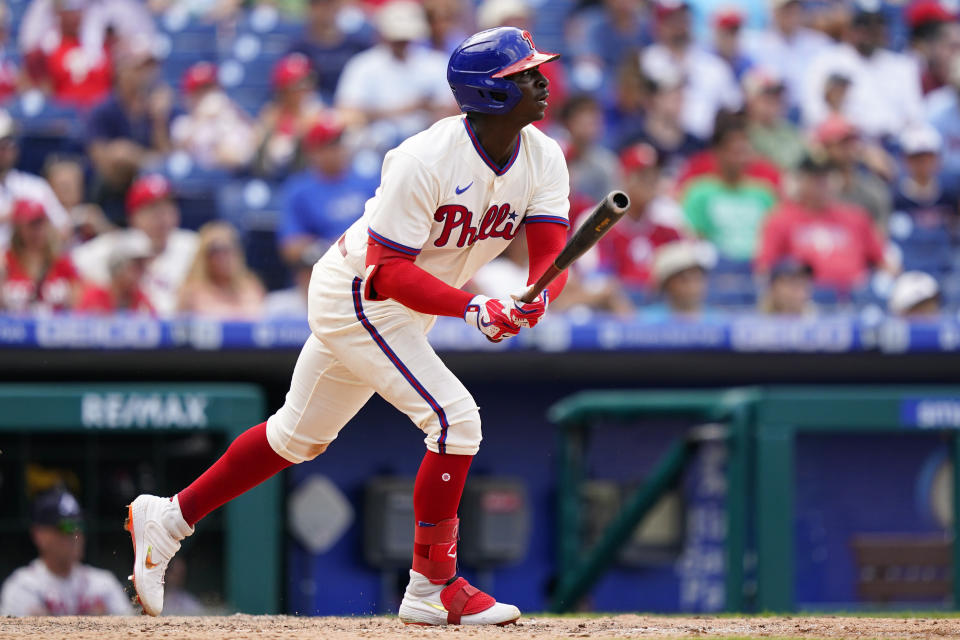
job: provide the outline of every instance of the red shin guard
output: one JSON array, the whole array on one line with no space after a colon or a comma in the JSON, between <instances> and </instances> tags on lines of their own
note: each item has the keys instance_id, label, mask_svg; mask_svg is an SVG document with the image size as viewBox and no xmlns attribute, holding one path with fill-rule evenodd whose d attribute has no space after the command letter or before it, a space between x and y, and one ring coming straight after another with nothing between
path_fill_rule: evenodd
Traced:
<instances>
[{"instance_id":1,"label":"red shin guard","mask_svg":"<svg viewBox=\"0 0 960 640\"><path fill-rule=\"evenodd\" d=\"M458 530L459 524L459 518L452 518L437 523L431 526L427 526L423 523L417 523L415 530L415 550L412 565L413 570L423 575L436 584L443 584L456 575Z\"/></svg>"},{"instance_id":2,"label":"red shin guard","mask_svg":"<svg viewBox=\"0 0 960 640\"><path fill-rule=\"evenodd\" d=\"M186 488L177 494L182 514L187 523L191 526L216 508L245 492L293 464L280 456L272 449L266 437L266 422L247 430L234 440L222 457Z\"/></svg>"}]
</instances>

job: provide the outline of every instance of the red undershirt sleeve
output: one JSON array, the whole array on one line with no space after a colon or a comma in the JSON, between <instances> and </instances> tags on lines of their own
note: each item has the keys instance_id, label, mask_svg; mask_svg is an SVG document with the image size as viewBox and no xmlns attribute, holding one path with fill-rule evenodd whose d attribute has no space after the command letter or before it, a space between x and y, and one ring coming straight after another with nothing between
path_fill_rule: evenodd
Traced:
<instances>
[{"instance_id":1,"label":"red undershirt sleeve","mask_svg":"<svg viewBox=\"0 0 960 640\"><path fill-rule=\"evenodd\" d=\"M544 222L528 222L524 224L528 249L529 267L528 284L535 282L553 262L562 250L565 245L567 237L567 229L565 225L546 221ZM568 273L565 269L547 288L550 293L550 299L554 300L559 296L565 285L568 277Z\"/></svg>"},{"instance_id":2,"label":"red undershirt sleeve","mask_svg":"<svg viewBox=\"0 0 960 640\"><path fill-rule=\"evenodd\" d=\"M368 239L366 262L368 270L365 287L365 298L372 300L393 299L411 309L421 313L463 318L467 303L473 298L473 294L451 286L442 281L414 264L415 257L389 248L372 239Z\"/></svg>"}]
</instances>

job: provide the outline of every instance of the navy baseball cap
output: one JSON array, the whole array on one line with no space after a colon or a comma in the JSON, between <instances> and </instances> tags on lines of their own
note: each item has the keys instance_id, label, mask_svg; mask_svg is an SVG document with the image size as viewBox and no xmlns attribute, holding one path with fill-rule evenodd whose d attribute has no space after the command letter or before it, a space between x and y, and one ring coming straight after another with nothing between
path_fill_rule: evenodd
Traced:
<instances>
[{"instance_id":1,"label":"navy baseball cap","mask_svg":"<svg viewBox=\"0 0 960 640\"><path fill-rule=\"evenodd\" d=\"M74 533L81 530L83 525L83 515L82 510L76 498L70 493L63 489L54 489L39 494L35 499L32 506L32 524L55 527L63 533Z\"/></svg>"}]
</instances>

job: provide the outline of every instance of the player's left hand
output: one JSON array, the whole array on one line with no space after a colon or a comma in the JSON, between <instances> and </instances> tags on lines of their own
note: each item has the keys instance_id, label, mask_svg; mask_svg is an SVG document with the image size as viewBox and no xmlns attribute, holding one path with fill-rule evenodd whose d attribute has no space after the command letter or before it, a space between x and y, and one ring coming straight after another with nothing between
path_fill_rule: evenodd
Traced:
<instances>
[{"instance_id":1,"label":"player's left hand","mask_svg":"<svg viewBox=\"0 0 960 640\"><path fill-rule=\"evenodd\" d=\"M470 302L465 310L464 319L468 325L474 326L479 330L492 342L498 342L516 335L522 328L512 320L512 301L492 298L478 294Z\"/></svg>"},{"instance_id":2,"label":"player's left hand","mask_svg":"<svg viewBox=\"0 0 960 640\"><path fill-rule=\"evenodd\" d=\"M545 290L531 302L524 302L520 300L524 292L510 295L513 301L513 305L509 312L512 321L517 325L524 328L532 328L537 324L546 312L549 302L549 290Z\"/></svg>"}]
</instances>

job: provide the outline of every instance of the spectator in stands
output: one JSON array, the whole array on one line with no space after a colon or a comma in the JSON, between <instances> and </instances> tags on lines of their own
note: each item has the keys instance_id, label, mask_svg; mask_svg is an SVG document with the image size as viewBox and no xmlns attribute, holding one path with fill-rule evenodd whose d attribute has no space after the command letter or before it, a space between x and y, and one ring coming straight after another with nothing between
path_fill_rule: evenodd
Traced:
<instances>
[{"instance_id":1,"label":"spectator in stands","mask_svg":"<svg viewBox=\"0 0 960 640\"><path fill-rule=\"evenodd\" d=\"M41 177L16 169L19 157L19 146L17 142L14 121L6 110L0 109L0 250L4 250L9 244L12 229L10 217L15 200L22 199L40 202L49 220L61 238L69 237L71 230L71 217L60 203L49 184Z\"/></svg>"},{"instance_id":2,"label":"spectator in stands","mask_svg":"<svg viewBox=\"0 0 960 640\"><path fill-rule=\"evenodd\" d=\"M115 72L114 92L92 110L87 127L87 150L95 171L95 199L112 221L119 224L123 219L123 205L125 192L140 169L156 161L156 154L170 151L169 128L173 105L173 95L169 87L156 85L158 66L149 42L141 39L131 41L118 49L114 56Z\"/></svg>"},{"instance_id":3,"label":"spectator in stands","mask_svg":"<svg viewBox=\"0 0 960 640\"><path fill-rule=\"evenodd\" d=\"M375 193L379 176L359 172L353 164L352 154L343 142L343 125L336 117L328 116L315 122L303 139L302 145L307 167L304 171L289 178L284 189L284 204L277 232L281 255L288 264L297 265L303 261L316 262L323 254L363 212L364 203Z\"/></svg>"},{"instance_id":4,"label":"spectator in stands","mask_svg":"<svg viewBox=\"0 0 960 640\"><path fill-rule=\"evenodd\" d=\"M19 50L28 57L38 51L49 54L60 44L61 34L56 12L64 6L80 12L78 33L81 46L88 52L100 52L106 46L127 45L134 42L155 42L156 32L152 17L144 3L138 0L31 0L18 31Z\"/></svg>"},{"instance_id":5,"label":"spectator in stands","mask_svg":"<svg viewBox=\"0 0 960 640\"><path fill-rule=\"evenodd\" d=\"M741 46L741 30L744 20L744 15L740 8L735 5L723 6L712 15L714 53L726 63L738 81L742 80L743 74L753 65L752 61L744 52Z\"/></svg>"},{"instance_id":6,"label":"spectator in stands","mask_svg":"<svg viewBox=\"0 0 960 640\"><path fill-rule=\"evenodd\" d=\"M928 120L941 135L943 145L941 158L943 175L945 180L950 182L960 179L960 54L952 59L950 68L949 85L929 94L927 105Z\"/></svg>"},{"instance_id":7,"label":"spectator in stands","mask_svg":"<svg viewBox=\"0 0 960 640\"><path fill-rule=\"evenodd\" d=\"M501 26L510 26L529 31L532 27L531 20L531 11L527 0L484 0L477 9L476 23L478 29L484 30ZM563 65L544 65L538 68L547 79L550 93L550 106L546 111L544 119L533 124L539 128L548 130L553 120L552 114L561 110L567 99L569 82Z\"/></svg>"},{"instance_id":8,"label":"spectator in stands","mask_svg":"<svg viewBox=\"0 0 960 640\"><path fill-rule=\"evenodd\" d=\"M839 72L850 77L851 83L848 97L845 103L844 115L858 127L869 138L880 140L898 135L906 126L919 122L923 116L923 108L918 67L908 56L887 49L886 21L882 3L868 0L858 0L852 21L845 34L845 41L825 50L808 65L800 64L796 66L808 66L803 99L803 117L808 124L817 125L825 119L827 111L824 95L825 83L830 76Z\"/></svg>"},{"instance_id":9,"label":"spectator in stands","mask_svg":"<svg viewBox=\"0 0 960 640\"><path fill-rule=\"evenodd\" d=\"M292 53L283 58L273 67L271 80L274 94L270 102L262 108L258 117L259 147L255 164L260 173L270 176L284 174L290 170L296 158L296 151L301 138L310 126L323 112L323 105L315 93L315 83L309 60L301 53Z\"/></svg>"},{"instance_id":10,"label":"spectator in stands","mask_svg":"<svg viewBox=\"0 0 960 640\"><path fill-rule=\"evenodd\" d=\"M392 147L400 140L424 129L441 117L454 114L456 110L446 79L447 55L420 45L428 36L428 27L422 6L410 0L394 0L381 7L374 18L382 43L353 57L345 67L337 88L335 103L349 126L363 127L359 140L361 145L383 151Z\"/></svg>"},{"instance_id":11,"label":"spectator in stands","mask_svg":"<svg viewBox=\"0 0 960 640\"><path fill-rule=\"evenodd\" d=\"M869 153L877 153L861 143L857 129L848 121L841 116L835 116L826 120L819 125L815 132L816 141L822 148L838 179L839 189L837 194L840 200L854 204L865 210L871 216L881 233L885 232L892 206L890 186L861 161L869 158ZM885 154L881 163L886 162Z\"/></svg>"},{"instance_id":12,"label":"spectator in stands","mask_svg":"<svg viewBox=\"0 0 960 640\"><path fill-rule=\"evenodd\" d=\"M791 258L784 258L775 263L769 272L769 283L766 290L759 303L760 311L765 314L774 315L801 316L814 316L817 312L816 307L812 301L812 293L813 273L810 266Z\"/></svg>"},{"instance_id":13,"label":"spectator in stands","mask_svg":"<svg viewBox=\"0 0 960 640\"><path fill-rule=\"evenodd\" d=\"M779 260L789 257L812 267L815 282L819 285L845 292L864 285L873 267L893 271L885 262L882 240L868 214L860 208L837 200L830 183L831 166L826 159L810 155L800 163L795 200L783 202L766 222L755 264L758 273L765 276Z\"/></svg>"},{"instance_id":14,"label":"spectator in stands","mask_svg":"<svg viewBox=\"0 0 960 640\"><path fill-rule=\"evenodd\" d=\"M805 153L805 144L801 132L786 116L785 86L773 72L763 67L755 67L746 73L743 79L743 88L745 96L749 138L755 150L783 169L792 169L796 166Z\"/></svg>"},{"instance_id":15,"label":"spectator in stands","mask_svg":"<svg viewBox=\"0 0 960 640\"><path fill-rule=\"evenodd\" d=\"M75 248L72 253L73 259L84 278L104 287L109 286L110 278L108 267L109 258L116 246L130 241L131 234L145 233L151 243L151 257L147 265L143 288L152 306L160 316L169 316L175 311L178 293L197 250L198 240L195 232L179 228L180 215L170 183L163 176L152 174L137 178L127 194L128 225L130 229L109 232Z\"/></svg>"},{"instance_id":16,"label":"spectator in stands","mask_svg":"<svg viewBox=\"0 0 960 640\"><path fill-rule=\"evenodd\" d=\"M83 514L75 497L65 490L57 489L39 494L33 502L30 535L39 555L27 566L17 569L3 584L0 594L0 615L11 616L94 615L133 615L133 609L123 588L115 576L109 571L82 564L85 541L83 530Z\"/></svg>"},{"instance_id":17,"label":"spectator in stands","mask_svg":"<svg viewBox=\"0 0 960 640\"><path fill-rule=\"evenodd\" d=\"M350 14L354 19L341 19L345 14L343 0L309 0L304 33L292 46L291 53L301 53L307 57L317 78L317 87L323 100L327 104L332 103L340 75L348 60L374 44L376 35L373 29L366 20Z\"/></svg>"},{"instance_id":18,"label":"spectator in stands","mask_svg":"<svg viewBox=\"0 0 960 640\"><path fill-rule=\"evenodd\" d=\"M87 283L82 291L76 308L77 312L104 314L123 312L154 314L154 310L143 289L147 261L153 254L149 240L143 232L131 231L124 242L115 244L111 250L107 264L110 280L108 286L101 286L92 282Z\"/></svg>"},{"instance_id":19,"label":"spectator in stands","mask_svg":"<svg viewBox=\"0 0 960 640\"><path fill-rule=\"evenodd\" d=\"M462 0L423 0L425 15L429 28L428 43L433 49L449 56L455 47L471 34L464 29L465 19L465 3L472 8L472 3L466 3Z\"/></svg>"},{"instance_id":20,"label":"spectator in stands","mask_svg":"<svg viewBox=\"0 0 960 640\"><path fill-rule=\"evenodd\" d=\"M173 119L171 126L171 140L173 147L187 152L197 164L203 167L236 170L248 166L256 152L257 140L254 124L244 110L236 105L220 87L217 80L217 66L209 62L198 62L190 67L184 74L181 85L182 93L187 111Z\"/></svg>"},{"instance_id":21,"label":"spectator in stands","mask_svg":"<svg viewBox=\"0 0 960 640\"><path fill-rule=\"evenodd\" d=\"M907 21L911 31L910 41L912 50L916 53L922 66L921 86L924 96L944 86L949 82L950 62L960 51L960 26L955 22L955 18L939 0L922 0L911 4L906 13Z\"/></svg>"},{"instance_id":22,"label":"spectator in stands","mask_svg":"<svg viewBox=\"0 0 960 640\"><path fill-rule=\"evenodd\" d=\"M900 275L894 283L888 302L888 307L891 314L902 317L913 319L930 319L941 313L941 293L937 280L927 273L918 271L909 271Z\"/></svg>"},{"instance_id":23,"label":"spectator in stands","mask_svg":"<svg viewBox=\"0 0 960 640\"><path fill-rule=\"evenodd\" d=\"M188 275L180 291L178 306L179 311L227 319L255 319L261 315L265 292L258 278L247 268L244 255L235 229L228 223L220 221L206 223L199 231L199 247Z\"/></svg>"},{"instance_id":24,"label":"spectator in stands","mask_svg":"<svg viewBox=\"0 0 960 640\"><path fill-rule=\"evenodd\" d=\"M647 92L647 109L639 130L623 138L628 143L644 142L654 147L665 174L671 177L679 173L682 166L690 156L704 148L704 142L688 130L683 120L685 93L683 76L676 67L669 66L660 68L655 67L645 70L645 84Z\"/></svg>"},{"instance_id":25,"label":"spectator in stands","mask_svg":"<svg viewBox=\"0 0 960 640\"><path fill-rule=\"evenodd\" d=\"M804 4L802 0L771 0L770 5L772 9L772 24L766 29L751 31L746 34L745 49L748 55L754 60L768 68L784 81L786 91L785 98L790 109L799 107L803 92L804 74L807 67L807 63L832 46L829 38L819 31L807 28Z\"/></svg>"},{"instance_id":26,"label":"spectator in stands","mask_svg":"<svg viewBox=\"0 0 960 640\"><path fill-rule=\"evenodd\" d=\"M746 261L754 257L763 222L777 202L777 194L768 182L753 179L746 171L753 152L748 137L746 119L742 113L721 112L718 116L712 142L712 150L716 164L716 170L693 178L685 184L682 205L687 222L698 235L714 244L721 256L731 260Z\"/></svg>"},{"instance_id":27,"label":"spectator in stands","mask_svg":"<svg viewBox=\"0 0 960 640\"><path fill-rule=\"evenodd\" d=\"M2 302L6 311L19 314L70 310L75 303L80 284L80 278L69 257L60 253L58 237L50 224L42 203L30 200L16 200L13 205L12 217L13 230L9 248L5 253L3 265Z\"/></svg>"},{"instance_id":28,"label":"spectator in stands","mask_svg":"<svg viewBox=\"0 0 960 640\"><path fill-rule=\"evenodd\" d=\"M10 11L7 4L3 2L0 6L0 102L5 102L14 96L23 83L21 78L21 74L15 52L10 50L9 45L11 21Z\"/></svg>"},{"instance_id":29,"label":"spectator in stands","mask_svg":"<svg viewBox=\"0 0 960 640\"><path fill-rule=\"evenodd\" d=\"M58 0L54 11L59 31L59 42L48 50L41 49L31 53L27 60L30 74L34 83L39 85L58 102L81 109L87 109L105 98L111 87L111 63L108 42L104 41L97 48L81 42L80 26L87 4L86 0Z\"/></svg>"},{"instance_id":30,"label":"spectator in stands","mask_svg":"<svg viewBox=\"0 0 960 640\"><path fill-rule=\"evenodd\" d=\"M645 9L645 3L638 0L604 0L595 11L585 11L570 23L571 29L567 39L574 54L574 77L580 76L581 90L594 90L598 88L604 74L612 74L627 56L635 56L641 48L652 42L652 31L649 16Z\"/></svg>"},{"instance_id":31,"label":"spectator in stands","mask_svg":"<svg viewBox=\"0 0 960 640\"><path fill-rule=\"evenodd\" d=\"M647 117L648 97L647 81L640 69L640 61L638 56L628 56L617 69L614 79L613 96L606 104L605 119L606 136L604 144L607 148L620 151L638 140ZM551 98L554 89L551 84Z\"/></svg>"},{"instance_id":32,"label":"spectator in stands","mask_svg":"<svg viewBox=\"0 0 960 640\"><path fill-rule=\"evenodd\" d=\"M955 228L960 210L960 192L953 181L942 181L939 176L940 154L943 145L939 133L929 125L919 125L904 131L900 138L900 148L903 154L904 173L896 183L893 198L893 211L909 215L915 227L950 229Z\"/></svg>"},{"instance_id":33,"label":"spectator in stands","mask_svg":"<svg viewBox=\"0 0 960 640\"><path fill-rule=\"evenodd\" d=\"M664 319L672 317L681 317L692 320L700 318L704 315L707 290L707 273L715 264L708 246L692 241L679 241L666 244L657 249L654 259L653 268L654 281L663 298L662 302L643 309L643 316L652 319Z\"/></svg>"},{"instance_id":34,"label":"spectator in stands","mask_svg":"<svg viewBox=\"0 0 960 640\"><path fill-rule=\"evenodd\" d=\"M311 256L304 254L299 262L291 266L294 280L294 285L288 288L268 293L265 298L263 312L265 317L272 318L289 318L306 319L308 307L308 293L309 283L316 260Z\"/></svg>"},{"instance_id":35,"label":"spectator in stands","mask_svg":"<svg viewBox=\"0 0 960 640\"><path fill-rule=\"evenodd\" d=\"M644 70L674 68L685 81L682 120L686 129L704 140L711 135L716 115L721 109L738 109L742 102L739 87L730 69L720 58L693 44L691 31L689 6L685 0L658 0L655 4L657 42L643 51L641 66Z\"/></svg>"},{"instance_id":36,"label":"spectator in stands","mask_svg":"<svg viewBox=\"0 0 960 640\"><path fill-rule=\"evenodd\" d=\"M851 78L844 70L837 70L829 75L824 86L824 100L826 107L826 112L823 120L827 120L833 117L842 117L846 108L846 103L851 84Z\"/></svg>"},{"instance_id":37,"label":"spectator in stands","mask_svg":"<svg viewBox=\"0 0 960 640\"><path fill-rule=\"evenodd\" d=\"M58 202L69 215L73 226L73 231L67 243L68 247L87 241L100 234L112 230L113 226L98 205L86 201L84 167L80 158L59 154L50 154L44 164L44 175L55 195Z\"/></svg>"},{"instance_id":38,"label":"spectator in stands","mask_svg":"<svg viewBox=\"0 0 960 640\"><path fill-rule=\"evenodd\" d=\"M598 201L607 195L619 180L619 169L616 156L600 144L603 132L603 115L600 103L590 95L580 94L570 98L561 110L561 120L565 130L564 149L571 180L571 191L592 201Z\"/></svg>"},{"instance_id":39,"label":"spectator in stands","mask_svg":"<svg viewBox=\"0 0 960 640\"><path fill-rule=\"evenodd\" d=\"M631 206L626 216L604 236L599 245L601 266L615 276L628 291L642 291L651 287L652 283L651 273L654 253L661 245L682 239L677 225L682 222L682 214L675 202L660 194L660 170L657 153L653 147L645 143L639 143L624 150L620 157L621 166L624 177L624 189L631 201Z\"/></svg>"}]
</instances>

